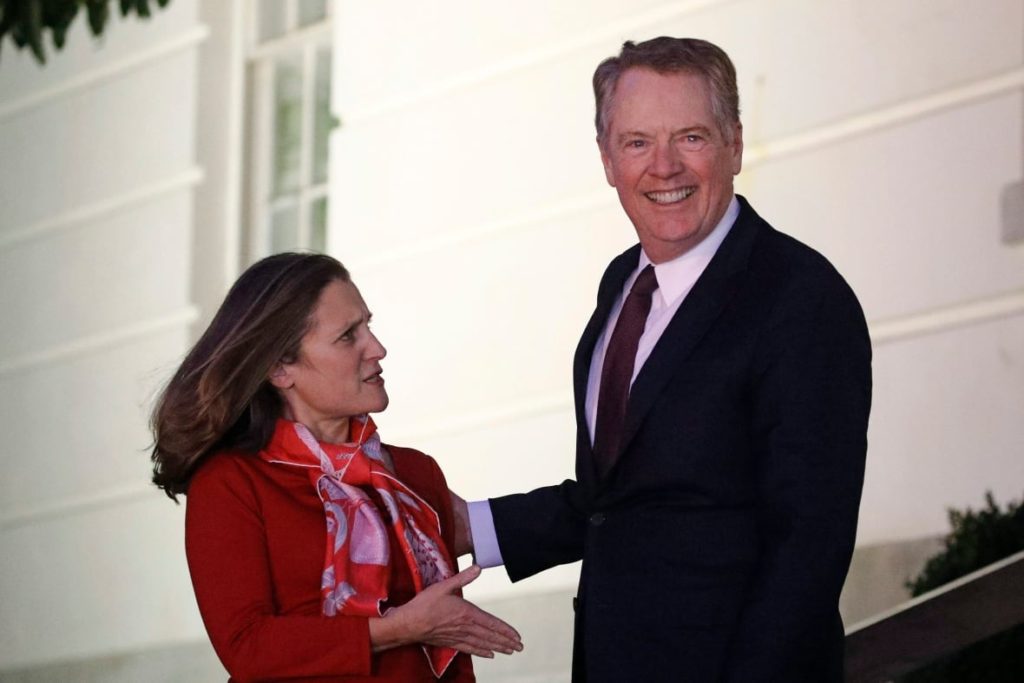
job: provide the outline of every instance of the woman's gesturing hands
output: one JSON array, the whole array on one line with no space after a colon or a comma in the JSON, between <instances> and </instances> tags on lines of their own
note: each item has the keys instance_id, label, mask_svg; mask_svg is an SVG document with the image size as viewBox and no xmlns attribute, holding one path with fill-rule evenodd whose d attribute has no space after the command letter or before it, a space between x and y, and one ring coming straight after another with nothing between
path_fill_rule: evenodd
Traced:
<instances>
[{"instance_id":1,"label":"woman's gesturing hands","mask_svg":"<svg viewBox=\"0 0 1024 683\"><path fill-rule=\"evenodd\" d=\"M477 656L492 658L495 652L510 654L523 649L521 638L517 631L505 622L477 607L456 594L458 590L475 580L480 574L481 568L474 565L451 577L428 587L407 603L391 610L384 617L370 620L370 637L374 652L409 643L421 643L451 648Z\"/></svg>"}]
</instances>

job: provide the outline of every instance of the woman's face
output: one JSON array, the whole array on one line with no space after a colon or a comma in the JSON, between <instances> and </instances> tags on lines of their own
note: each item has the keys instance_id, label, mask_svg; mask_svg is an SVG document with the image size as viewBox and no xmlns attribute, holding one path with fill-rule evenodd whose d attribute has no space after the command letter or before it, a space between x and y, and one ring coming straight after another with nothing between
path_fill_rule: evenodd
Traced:
<instances>
[{"instance_id":1,"label":"woman's face","mask_svg":"<svg viewBox=\"0 0 1024 683\"><path fill-rule=\"evenodd\" d=\"M270 380L280 392L286 404L286 417L301 423L317 432L324 423L384 410L388 404L380 362L387 352L369 328L371 314L353 283L335 280L324 288L314 309L310 328L302 339L296 362L279 364L271 374Z\"/></svg>"}]
</instances>

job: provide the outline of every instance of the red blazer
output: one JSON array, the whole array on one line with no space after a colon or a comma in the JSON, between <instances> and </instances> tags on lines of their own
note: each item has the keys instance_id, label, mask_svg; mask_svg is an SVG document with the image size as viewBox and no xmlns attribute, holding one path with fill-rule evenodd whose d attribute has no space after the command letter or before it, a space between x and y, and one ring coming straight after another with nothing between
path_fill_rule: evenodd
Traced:
<instances>
[{"instance_id":1,"label":"red blazer","mask_svg":"<svg viewBox=\"0 0 1024 683\"><path fill-rule=\"evenodd\" d=\"M367 616L322 616L319 592L327 532L323 508L304 469L264 462L254 455L230 452L215 455L200 467L189 487L186 512L186 554L199 609L216 653L231 676L231 681L272 681L300 679L308 683L357 681L436 682L421 647L410 645L372 654ZM441 518L443 539L454 557L454 521L444 477L433 458L411 449L388 446L398 477L433 506ZM412 579L404 562L396 562L389 586L389 604L402 605L414 596ZM444 683L475 681L469 656L460 653L441 679ZM402 557L396 539L392 538L392 557Z\"/></svg>"}]
</instances>

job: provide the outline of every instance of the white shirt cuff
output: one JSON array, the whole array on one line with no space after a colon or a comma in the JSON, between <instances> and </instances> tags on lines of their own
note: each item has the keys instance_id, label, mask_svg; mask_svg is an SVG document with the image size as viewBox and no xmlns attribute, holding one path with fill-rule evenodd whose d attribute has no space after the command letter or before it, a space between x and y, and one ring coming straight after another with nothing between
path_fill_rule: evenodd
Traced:
<instances>
[{"instance_id":1,"label":"white shirt cuff","mask_svg":"<svg viewBox=\"0 0 1024 683\"><path fill-rule=\"evenodd\" d=\"M489 501L482 501L471 501L467 504L471 535L474 549L474 562L483 568L499 566L504 564L498 543Z\"/></svg>"}]
</instances>

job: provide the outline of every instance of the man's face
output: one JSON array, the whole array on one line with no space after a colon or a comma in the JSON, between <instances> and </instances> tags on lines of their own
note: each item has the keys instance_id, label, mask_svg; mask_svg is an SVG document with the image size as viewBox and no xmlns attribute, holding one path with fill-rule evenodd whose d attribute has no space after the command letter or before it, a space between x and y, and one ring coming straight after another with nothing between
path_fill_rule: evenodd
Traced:
<instances>
[{"instance_id":1,"label":"man's face","mask_svg":"<svg viewBox=\"0 0 1024 683\"><path fill-rule=\"evenodd\" d=\"M725 140L711 112L710 90L702 76L686 73L660 74L648 68L634 67L621 73L608 112L606 137L600 148L607 180L617 191L621 204L634 226L644 250L653 262L662 263L683 254L701 241L712 231L726 211L733 192L733 176L740 172L742 156L742 128L736 123L731 140Z\"/></svg>"}]
</instances>

